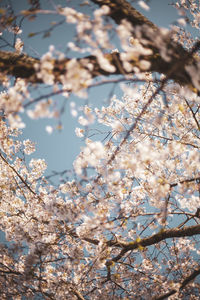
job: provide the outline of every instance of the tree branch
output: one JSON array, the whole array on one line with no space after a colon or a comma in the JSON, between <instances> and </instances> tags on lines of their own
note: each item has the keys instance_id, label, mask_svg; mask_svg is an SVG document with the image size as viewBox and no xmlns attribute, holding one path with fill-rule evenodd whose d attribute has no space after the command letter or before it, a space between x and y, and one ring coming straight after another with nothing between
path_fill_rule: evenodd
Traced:
<instances>
[{"instance_id":1,"label":"tree branch","mask_svg":"<svg viewBox=\"0 0 200 300\"><path fill-rule=\"evenodd\" d=\"M174 80L182 85L189 85L194 87L191 77L185 69L186 64L191 66L195 69L195 73L199 73L199 67L197 59L195 59L193 55L199 48L199 43L197 43L193 50L189 52L184 49L181 45L173 41L170 35L163 37L161 30L130 5L126 0L90 0L93 2L101 6L107 4L110 9L110 16L118 25L125 19L130 22L133 27L132 36L137 37L135 26L142 26L139 31L141 36L140 41L144 47L152 49L152 55L140 55L138 61L132 60L129 61L133 67L137 66L139 69L141 64L137 63L141 60L145 60L150 61L151 65L148 71L161 73L166 75L170 79ZM37 77L37 73L35 65L40 65L40 60L27 55L4 51L0 51L0 72L11 76L23 78L32 83L43 83L43 79ZM109 63L115 66L115 71L111 72L107 71L100 66L97 57L91 55L77 60L79 61L81 68L85 69L90 72L92 78L102 75L104 76L134 73L134 71L128 72L123 66L123 62L119 53L108 53L103 56L109 61ZM70 60L70 58L66 58L62 60L52 59L51 62L54 66L53 73L55 81L60 81L60 76L67 73L67 64ZM169 57L169 61L160 54L163 50L158 42L158 36L162 39L164 49ZM174 69L174 66L178 60L180 62L179 67ZM89 70L87 66L93 64L93 69Z\"/></svg>"},{"instance_id":2,"label":"tree branch","mask_svg":"<svg viewBox=\"0 0 200 300\"><path fill-rule=\"evenodd\" d=\"M149 26L151 28L158 31L158 27L139 12L127 1L123 0L90 0L94 3L100 6L106 5L109 6L110 10L109 16L114 20L116 24L120 24L125 18L128 22L130 22L133 27L137 26L141 26L145 24Z\"/></svg>"},{"instance_id":3,"label":"tree branch","mask_svg":"<svg viewBox=\"0 0 200 300\"><path fill-rule=\"evenodd\" d=\"M112 241L107 242L108 247L109 246L113 246L122 248L122 249L119 254L115 257L109 260L106 264L107 266L112 265L113 262L116 262L120 260L128 251L136 249L143 248L156 244L162 241L170 238L187 237L200 234L200 224L197 225L180 228L175 228L169 229L167 230L163 229L159 232L149 237L130 242L118 241L120 242Z\"/></svg>"},{"instance_id":4,"label":"tree branch","mask_svg":"<svg viewBox=\"0 0 200 300\"><path fill-rule=\"evenodd\" d=\"M39 195L32 189L30 185L27 184L27 183L19 173L20 172L17 172L15 168L9 164L9 163L6 159L1 153L0 151L0 157L4 162L17 176L27 189L35 196L41 201L41 199Z\"/></svg>"},{"instance_id":5,"label":"tree branch","mask_svg":"<svg viewBox=\"0 0 200 300\"><path fill-rule=\"evenodd\" d=\"M152 49L153 53L147 60L151 62L151 66L149 71L162 73L168 76L173 66L178 60L182 60L183 58L188 56L189 52L184 49L180 43L174 42L170 34L164 38L163 42L168 53L170 57L170 61L166 61L162 56L158 37L162 37L162 31L154 24L134 8L132 6L128 1L124 0L90 0L94 3L100 6L107 5L110 10L109 16L114 20L116 24L120 24L124 20L128 21L133 27L132 33L133 37L137 37L137 31L135 30L137 26L141 26L140 35L140 42L143 43L144 47ZM171 73L169 77L177 82L182 85L190 85L194 88L194 83L192 82L191 77L185 69L185 64L183 59L183 63L179 69ZM188 63L193 66L197 73L200 71L198 61L190 54L190 60Z\"/></svg>"},{"instance_id":6,"label":"tree branch","mask_svg":"<svg viewBox=\"0 0 200 300\"><path fill-rule=\"evenodd\" d=\"M72 287L70 289L72 293L76 296L78 300L85 300L85 299L81 294L79 291Z\"/></svg>"},{"instance_id":7,"label":"tree branch","mask_svg":"<svg viewBox=\"0 0 200 300\"><path fill-rule=\"evenodd\" d=\"M200 266L199 268L193 271L189 276L184 279L180 286L179 290L181 290L189 283L193 280L199 275L200 275ZM178 291L174 289L172 289L172 290L158 297L152 298L155 300L162 300L166 299L170 296L176 293Z\"/></svg>"}]
</instances>

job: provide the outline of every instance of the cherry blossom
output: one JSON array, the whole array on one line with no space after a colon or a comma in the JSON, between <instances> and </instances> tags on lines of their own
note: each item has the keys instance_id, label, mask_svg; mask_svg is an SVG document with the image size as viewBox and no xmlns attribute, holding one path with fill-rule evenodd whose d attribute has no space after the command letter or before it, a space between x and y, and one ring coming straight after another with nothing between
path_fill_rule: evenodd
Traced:
<instances>
[{"instance_id":1,"label":"cherry blossom","mask_svg":"<svg viewBox=\"0 0 200 300\"><path fill-rule=\"evenodd\" d=\"M153 299L199 299L200 288L199 281L200 269L199 265L200 203L199 110L199 45L185 25L189 24L199 30L199 8L195 1L177 1L173 6L180 12L177 21L170 29L159 28L141 14L125 0L103 1L92 0L83 2L76 8L69 0L64 8L52 2L47 9L40 1L36 1L17 14L11 9L2 9L0 22L2 34L0 40L6 42L5 34L8 29L15 43L4 45L12 49L0 51L0 80L5 91L0 96L0 228L2 236L0 245L1 253L0 261L1 289L2 299ZM27 115L32 119L47 118L46 134L51 134L54 130L62 128L62 118L66 108L54 99L61 94L66 104L69 100L69 111L76 122L75 135L83 142L79 153L72 164L72 169L50 172L46 160L37 156L37 147L30 137L24 140L22 135ZM56 27L69 25L74 27L75 36L73 40L64 42L70 53L50 43L47 52L40 58L35 58L24 52L27 48L26 42L17 36L23 31L23 20L30 21L40 15L57 15L60 20L52 23L48 30L32 33L32 37L42 34L51 34ZM101 104L97 103L90 95L90 90L101 86ZM147 11L150 6L143 1L138 1L139 6ZM110 92L106 99L104 87L109 86ZM57 127L51 124L53 118L58 122ZM82 99L70 98L72 94Z\"/></svg>"}]
</instances>

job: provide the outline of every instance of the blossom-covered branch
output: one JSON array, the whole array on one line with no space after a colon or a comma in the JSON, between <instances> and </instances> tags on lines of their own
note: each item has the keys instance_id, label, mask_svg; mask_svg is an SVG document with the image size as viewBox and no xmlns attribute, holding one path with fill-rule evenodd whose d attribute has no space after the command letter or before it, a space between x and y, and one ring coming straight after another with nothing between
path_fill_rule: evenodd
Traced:
<instances>
[{"instance_id":1,"label":"blossom-covered branch","mask_svg":"<svg viewBox=\"0 0 200 300\"><path fill-rule=\"evenodd\" d=\"M4 91L0 97L0 230L3 235L0 245L1 298L20 300L24 298L89 300L98 299L163 299L170 296L186 299L188 295L195 298L200 292L199 277L200 233L200 163L199 154L200 144L199 51L199 41L187 36L183 28L184 19L180 18L171 31L159 28L132 7L129 0L103 0L85 1L75 8L74 1L67 1L67 7L62 7L50 0L48 7L41 1L31 1L30 9L25 5L20 13L15 9L14 0L9 0L10 6L0 10L0 23L2 30L0 41L4 42L0 52L0 78ZM55 158L63 161L63 170L53 170L48 176L51 161L48 167L44 159L28 158L35 150L35 143L28 138L24 140L20 135L29 119L23 116L27 114L31 119L45 118L48 123L46 127L48 134L61 127L62 118L66 117L67 138L63 137L56 151L54 140L50 147ZM57 19L39 30L28 34L32 41L31 48L40 51L39 38L44 34L46 44L49 40L48 51L40 57L34 58L25 53L22 48L29 49L28 40L19 37L26 23L40 18L42 13L44 19L51 14ZM194 1L180 0L174 4L182 15L191 16L190 24L200 30L199 18L200 13ZM81 150L75 153L71 137L70 117L66 112L67 106L77 126L74 133L81 138ZM62 46L54 46L52 38L55 26L59 32ZM64 150L64 158L59 153L72 145L75 157L68 157L68 152ZM64 30L71 30L71 25L74 29L74 35L63 35ZM74 160L70 171L66 166L67 160ZM70 103L72 93L86 100L80 101L74 97ZM50 144L45 141L45 156ZM147 7L145 1L139 1L140 6ZM52 123L52 119L59 124L58 128ZM14 52L2 51L10 47ZM29 133L29 125L25 134Z\"/></svg>"},{"instance_id":2,"label":"blossom-covered branch","mask_svg":"<svg viewBox=\"0 0 200 300\"><path fill-rule=\"evenodd\" d=\"M199 73L199 62L193 55L199 48L198 42L194 51L187 51L177 42L173 41L171 33L162 30L157 27L134 8L126 0L116 0L114 1L92 1L101 6L105 5L109 6L109 16L118 24L123 23L125 19L132 26L131 33L133 37L133 46L139 42L148 53L147 54L139 48L136 56L134 51L130 54L125 52L123 53L104 53L102 59L105 61L101 63L98 56L92 55L82 58L76 59L77 63L72 65L77 71L77 75L80 71L85 71L90 74L91 78L102 75L106 76L113 75L135 74L135 66L141 71L157 72L166 75L168 79L172 79L181 84L190 86L199 90L200 87L198 81L192 78L193 73ZM46 58L41 60L16 52L0 51L0 72L7 75L23 78L32 83L45 83L45 78L41 74L43 70L49 74L54 82L60 82L63 75L66 76L70 73L71 59L67 58L62 59ZM131 67L131 69L124 66L126 60ZM178 60L179 61L179 68L173 69ZM104 67L106 61L112 68ZM142 62L148 62L148 68L144 63ZM87 84L82 87L87 87Z\"/></svg>"},{"instance_id":3,"label":"blossom-covered branch","mask_svg":"<svg viewBox=\"0 0 200 300\"><path fill-rule=\"evenodd\" d=\"M153 300L162 300L166 299L170 296L175 294L180 290L184 289L185 286L193 280L199 275L200 275L200 267L197 269L196 269L188 276L181 282L183 283L178 284L178 288L177 289L173 289L168 292L157 297L153 298Z\"/></svg>"},{"instance_id":4,"label":"blossom-covered branch","mask_svg":"<svg viewBox=\"0 0 200 300\"><path fill-rule=\"evenodd\" d=\"M140 42L143 46L152 50L152 56L146 58L151 64L149 71L155 72L154 71L167 75L171 73L169 77L182 85L190 85L198 89L200 88L199 83L193 81L191 77L191 72L200 72L199 61L195 59L191 54L188 68L184 63L184 57L188 57L188 52L184 49L182 45L174 41L172 37L172 32L168 31L165 32L150 21L143 15L132 6L128 1L124 0L90 0L100 6L106 5L110 8L109 15L117 24L123 23L124 20L128 21L132 27L132 36L137 39L139 38ZM179 60L183 62L179 69L176 69L175 72L171 72L176 61Z\"/></svg>"},{"instance_id":5,"label":"blossom-covered branch","mask_svg":"<svg viewBox=\"0 0 200 300\"><path fill-rule=\"evenodd\" d=\"M165 230L166 229L161 229L161 231L149 237L141 239L139 237L136 241L132 242L124 242L120 240L119 242L114 241L114 245L123 248L119 254L111 260L107 262L107 266L112 264L112 262L116 262L120 259L129 251L136 249L141 249L158 243L169 238L176 238L180 237L191 236L200 234L200 225L194 225L196 226L191 226L180 228L176 228ZM110 242L108 242L109 246ZM113 244L113 242L110 243Z\"/></svg>"}]
</instances>

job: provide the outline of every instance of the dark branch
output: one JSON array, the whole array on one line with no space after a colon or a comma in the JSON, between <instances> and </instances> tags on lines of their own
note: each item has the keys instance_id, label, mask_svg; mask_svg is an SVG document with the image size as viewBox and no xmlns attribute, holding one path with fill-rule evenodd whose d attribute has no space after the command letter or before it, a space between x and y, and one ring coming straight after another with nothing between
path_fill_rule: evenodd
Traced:
<instances>
[{"instance_id":1,"label":"dark branch","mask_svg":"<svg viewBox=\"0 0 200 300\"><path fill-rule=\"evenodd\" d=\"M194 87L191 77L185 69L185 65L190 65L196 70L195 73L199 73L199 67L198 62L193 55L199 48L199 43L197 42L191 51L187 51L179 44L173 41L170 34L164 38L160 29L151 22L136 10L125 0L104 0L100 1L96 0L91 0L95 3L101 6L107 4L110 8L110 17L119 25L123 19L125 19L130 22L133 27L132 35L137 38L137 30L135 30L137 26L141 26L139 33L142 36L139 39L143 46L152 50L152 55L145 56L141 54L138 61L133 60L129 61L133 66L140 68L139 60L145 60L150 61L151 65L148 71L161 73L166 75L168 79L172 79L182 85L189 85ZM42 78L38 78L35 64L40 65L40 60L27 55L4 51L0 51L0 72L11 76L23 78L32 83L43 83ZM104 70L100 65L96 57L91 55L78 60L82 68L88 71L87 66L92 63L93 69L90 73L93 78L102 75L106 76L133 73L135 71L128 72L124 69L120 54L116 53L111 53L109 54L104 54L105 57L111 64L115 66L115 71L111 72ZM69 57L62 60L57 60L55 59L51 61L54 67L53 70L55 81L60 82L60 76L67 72L66 64L70 61ZM160 55L160 45L156 42L158 35L163 41L163 46L167 54L170 58L168 61ZM174 68L178 61L179 63L179 68Z\"/></svg>"},{"instance_id":2,"label":"dark branch","mask_svg":"<svg viewBox=\"0 0 200 300\"><path fill-rule=\"evenodd\" d=\"M185 69L186 64L190 64L198 73L199 69L198 62L193 55L199 48L199 43L197 42L193 49L189 52L184 49L181 45L173 41L170 34L163 38L161 30L130 5L131 4L124 0L91 0L95 3L101 6L104 5L108 5L110 9L110 17L119 25L124 19L131 23L133 28L132 33L133 37L138 38L136 27L140 26L139 33L141 37L139 39L143 46L152 50L152 55L145 56L141 54L138 61L133 60L129 62L134 66L140 67L139 60L148 60L151 64L150 68L148 71L161 73L166 75L168 79L172 79L181 84L182 85L194 85L190 76ZM24 54L13 53L13 52L0 51L0 71L7 75L23 78L32 83L43 83L42 79L37 77L35 66L40 64L40 60ZM100 75L108 76L113 74L117 75L119 74L126 75L128 72L123 68L123 62L118 53L113 53L111 54L105 54L105 57L111 64L115 66L115 72L109 72L105 70L100 66L96 57L91 55L81 59L78 59L82 68L87 69L87 64L92 64L94 69L90 72L93 78ZM51 61L54 66L53 73L55 81L60 81L60 76L67 72L66 67L67 62L69 62L69 57L62 60L53 60ZM167 56L171 59L167 60L160 53L162 50L159 43L156 41L159 36L163 42L162 48L164 46ZM179 63L179 68L174 68L178 61ZM130 73L135 73L132 70Z\"/></svg>"},{"instance_id":3,"label":"dark branch","mask_svg":"<svg viewBox=\"0 0 200 300\"><path fill-rule=\"evenodd\" d=\"M197 225L180 228L175 228L166 230L164 229L157 233L149 237L144 238L138 241L138 240L130 242L125 242L121 241L117 242L111 241L107 242L108 246L113 246L122 248L122 249L118 255L105 263L109 266L114 262L115 262L119 261L128 251L136 249L143 248L156 244L164 240L171 238L187 237L200 234L200 224Z\"/></svg>"}]
</instances>

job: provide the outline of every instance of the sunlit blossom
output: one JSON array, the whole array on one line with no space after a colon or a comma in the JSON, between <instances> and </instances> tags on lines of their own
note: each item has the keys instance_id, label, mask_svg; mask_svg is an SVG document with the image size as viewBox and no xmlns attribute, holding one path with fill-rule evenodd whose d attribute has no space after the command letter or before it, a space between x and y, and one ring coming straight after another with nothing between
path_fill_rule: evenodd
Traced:
<instances>
[{"instance_id":1,"label":"sunlit blossom","mask_svg":"<svg viewBox=\"0 0 200 300\"><path fill-rule=\"evenodd\" d=\"M181 0L174 4L180 15L172 29L156 28L134 9L129 11L124 6L133 3L121 1L122 8L111 1L104 1L108 5L102 5L98 0L94 6L88 1L83 1L77 9L69 3L62 7L53 2L49 4L53 10L37 7L39 1L31 1L31 8L15 15L10 6L8 11L1 10L1 26L13 36L13 54L22 62L31 63L31 77L19 75L15 81L10 75L17 65L17 59L0 73L0 80L6 92L0 94L0 226L2 237L0 247L1 295L2 299L42 298L55 299L127 299L151 299L168 296L172 299L198 298L199 288L199 219L200 215L199 204L200 137L199 110L199 51L182 61L177 50L182 44L189 55L196 40L186 32L185 22L199 30L199 9L196 1ZM27 116L33 119L44 118L55 118L57 126L46 125L45 130L50 135L55 128L62 130L66 113L76 122L75 133L81 144L80 149L72 149L77 153L71 170L67 169L67 151L63 161L63 168L51 171L45 160L40 158L35 144L30 138L22 139ZM60 24L52 21L49 30L31 34L39 36L53 34L55 27L70 25L76 35L71 41L62 40L67 49L61 50L60 43L54 46L49 42L49 49L40 59L22 53L23 39L16 37L31 19L38 18L38 14L56 14L61 20ZM162 61L164 74L150 72L158 68ZM139 1L140 7L148 11L147 1ZM123 20L116 25L109 20L119 20L123 16ZM73 93L85 99L69 98ZM70 148L70 137L66 134L65 138ZM134 26L134 20L145 25ZM133 21L128 16L134 13ZM26 41L27 54L30 50ZM172 65L177 61L178 67ZM21 28L12 24L20 24Z\"/></svg>"}]
</instances>

